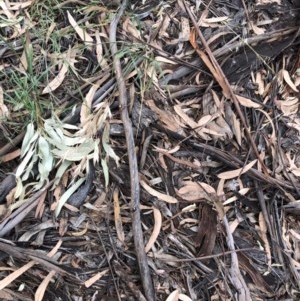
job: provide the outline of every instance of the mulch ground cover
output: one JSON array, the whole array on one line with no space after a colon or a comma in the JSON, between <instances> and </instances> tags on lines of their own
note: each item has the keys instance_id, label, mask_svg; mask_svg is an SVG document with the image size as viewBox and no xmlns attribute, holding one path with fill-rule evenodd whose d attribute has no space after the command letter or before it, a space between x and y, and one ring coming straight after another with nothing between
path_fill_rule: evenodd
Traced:
<instances>
[{"instance_id":1,"label":"mulch ground cover","mask_svg":"<svg viewBox=\"0 0 300 301\"><path fill-rule=\"evenodd\" d=\"M71 300L76 301L133 300L200 301L300 300L300 183L300 125L299 102L300 78L300 4L298 0L166 1L84 1L71 0L63 2L33 0L17 2L0 1L0 300Z\"/></svg>"}]
</instances>

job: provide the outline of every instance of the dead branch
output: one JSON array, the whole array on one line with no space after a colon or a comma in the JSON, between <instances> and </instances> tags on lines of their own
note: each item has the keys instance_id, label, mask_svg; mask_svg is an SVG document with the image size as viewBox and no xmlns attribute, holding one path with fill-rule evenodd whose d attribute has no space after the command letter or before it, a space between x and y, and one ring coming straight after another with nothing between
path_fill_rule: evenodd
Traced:
<instances>
[{"instance_id":1,"label":"dead branch","mask_svg":"<svg viewBox=\"0 0 300 301\"><path fill-rule=\"evenodd\" d=\"M119 58L117 55L116 33L117 29L117 25L127 5L127 1L124 0L121 5L118 12L114 17L111 23L109 34L110 47L113 58L115 71L119 92L119 96L121 111L121 116L125 131L126 141L130 168L131 188L131 199L132 221L135 248L143 286L145 295L148 301L155 301L155 293L152 281L145 251L142 228L141 226L140 209L140 196L139 181L137 160L135 150L135 146L132 126L129 117L127 107L127 93L124 78L122 74L121 63Z\"/></svg>"}]
</instances>

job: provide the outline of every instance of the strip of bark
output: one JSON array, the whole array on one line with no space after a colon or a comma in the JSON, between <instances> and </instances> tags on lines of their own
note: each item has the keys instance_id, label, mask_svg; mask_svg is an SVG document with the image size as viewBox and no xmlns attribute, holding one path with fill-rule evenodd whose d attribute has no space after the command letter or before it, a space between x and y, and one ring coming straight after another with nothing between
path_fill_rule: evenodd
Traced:
<instances>
[{"instance_id":1,"label":"strip of bark","mask_svg":"<svg viewBox=\"0 0 300 301\"><path fill-rule=\"evenodd\" d=\"M123 78L120 59L117 55L116 31L118 23L127 5L127 0L123 0L118 12L114 17L111 23L109 34L110 47L113 58L116 78L118 86L121 116L125 131L128 156L129 160L131 184L131 199L132 221L135 249L141 277L141 279L145 295L148 301L156 301L155 294L146 255L141 224L140 209L140 194L138 170L137 160L135 150L135 146L132 126L129 118L127 100L127 95L124 77Z\"/></svg>"}]
</instances>

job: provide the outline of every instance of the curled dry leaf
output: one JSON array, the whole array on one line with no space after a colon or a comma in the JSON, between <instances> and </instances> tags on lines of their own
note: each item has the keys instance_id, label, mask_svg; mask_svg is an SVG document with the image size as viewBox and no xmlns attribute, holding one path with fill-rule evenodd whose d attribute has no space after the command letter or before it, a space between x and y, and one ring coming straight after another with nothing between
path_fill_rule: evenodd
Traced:
<instances>
[{"instance_id":1,"label":"curled dry leaf","mask_svg":"<svg viewBox=\"0 0 300 301\"><path fill-rule=\"evenodd\" d=\"M93 42L93 40L89 34L80 27L72 16L69 12L70 11L67 11L68 17L68 19L71 25L79 36L82 41L88 46L90 47Z\"/></svg>"},{"instance_id":2,"label":"curled dry leaf","mask_svg":"<svg viewBox=\"0 0 300 301\"><path fill-rule=\"evenodd\" d=\"M177 132L182 135L184 135L184 132L182 128L184 127L184 125L180 123L177 119L175 119L174 115L169 112L165 110L162 110L157 107L152 99L150 99L145 102L147 106L159 116L159 120L163 123L164 123L167 128L172 131Z\"/></svg>"},{"instance_id":3,"label":"curled dry leaf","mask_svg":"<svg viewBox=\"0 0 300 301\"><path fill-rule=\"evenodd\" d=\"M55 78L47 84L47 86L43 89L42 94L45 94L50 93L57 89L62 83L64 80L69 68L69 66L73 66L76 61L75 60L75 55L76 53L74 49L69 49L68 52L63 55L62 64L62 66L59 72Z\"/></svg>"},{"instance_id":4,"label":"curled dry leaf","mask_svg":"<svg viewBox=\"0 0 300 301\"><path fill-rule=\"evenodd\" d=\"M152 188L142 180L140 180L140 183L145 190L151 195L158 198L160 200L164 201L168 203L176 203L178 202L176 198L173 197L159 192Z\"/></svg>"},{"instance_id":5,"label":"curled dry leaf","mask_svg":"<svg viewBox=\"0 0 300 301\"><path fill-rule=\"evenodd\" d=\"M256 159L251 162L243 167L238 169L226 172L221 173L217 176L221 179L231 179L237 177L246 172L250 169L256 164L257 160L258 159Z\"/></svg>"},{"instance_id":6,"label":"curled dry leaf","mask_svg":"<svg viewBox=\"0 0 300 301\"><path fill-rule=\"evenodd\" d=\"M179 292L180 291L176 290L171 293L170 294L166 300L167 301L178 301L179 296Z\"/></svg>"},{"instance_id":7,"label":"curled dry leaf","mask_svg":"<svg viewBox=\"0 0 300 301\"><path fill-rule=\"evenodd\" d=\"M113 193L114 211L114 217L116 230L118 239L123 243L124 243L125 237L123 229L120 206L119 199L119 192L118 188L116 188Z\"/></svg>"},{"instance_id":8,"label":"curled dry leaf","mask_svg":"<svg viewBox=\"0 0 300 301\"><path fill-rule=\"evenodd\" d=\"M2 280L0 282L0 290L4 289L4 288L10 284L16 279L19 277L28 270L36 264L36 262L35 261L31 261L26 264L9 275Z\"/></svg>"},{"instance_id":9,"label":"curled dry leaf","mask_svg":"<svg viewBox=\"0 0 300 301\"><path fill-rule=\"evenodd\" d=\"M261 105L256 103L245 97L239 95L235 95L240 104L245 107L252 108L260 108L261 106Z\"/></svg>"},{"instance_id":10,"label":"curled dry leaf","mask_svg":"<svg viewBox=\"0 0 300 301\"><path fill-rule=\"evenodd\" d=\"M92 285L97 281L109 271L108 269L107 269L103 271L98 273L86 281L85 280L85 284L84 282L86 288L88 288Z\"/></svg>"},{"instance_id":11,"label":"curled dry leaf","mask_svg":"<svg viewBox=\"0 0 300 301\"><path fill-rule=\"evenodd\" d=\"M294 92L299 92L297 88L291 79L290 76L289 72L286 70L281 71L283 72L283 77L285 81Z\"/></svg>"},{"instance_id":12,"label":"curled dry leaf","mask_svg":"<svg viewBox=\"0 0 300 301\"><path fill-rule=\"evenodd\" d=\"M178 297L180 299L178 300L187 301L193 301L191 298L184 294L182 294L180 293Z\"/></svg>"},{"instance_id":13,"label":"curled dry leaf","mask_svg":"<svg viewBox=\"0 0 300 301\"><path fill-rule=\"evenodd\" d=\"M96 92L99 87L99 82L95 83L97 84L92 84L92 85L84 100L84 101L81 107L80 117L80 121L82 126L86 123L91 113L92 103L93 98Z\"/></svg>"},{"instance_id":14,"label":"curled dry leaf","mask_svg":"<svg viewBox=\"0 0 300 301\"><path fill-rule=\"evenodd\" d=\"M297 113L298 111L299 105L299 101L298 97L288 97L284 100L277 100L275 103L278 109L281 110L284 116L290 116Z\"/></svg>"},{"instance_id":15,"label":"curled dry leaf","mask_svg":"<svg viewBox=\"0 0 300 301\"><path fill-rule=\"evenodd\" d=\"M150 250L154 244L160 232L162 224L162 216L160 212L157 208L153 207L154 223L153 231L145 248L145 251L146 253L150 251Z\"/></svg>"},{"instance_id":16,"label":"curled dry leaf","mask_svg":"<svg viewBox=\"0 0 300 301\"><path fill-rule=\"evenodd\" d=\"M35 301L42 301L46 290L48 286L49 283L54 276L56 272L53 270L51 270L48 274L43 280L40 284L35 294Z\"/></svg>"},{"instance_id":17,"label":"curled dry leaf","mask_svg":"<svg viewBox=\"0 0 300 301\"><path fill-rule=\"evenodd\" d=\"M264 216L262 212L260 212L258 221L259 221L260 234L261 238L264 243L264 247L266 252L266 254L268 261L268 270L271 271L272 267L272 257L271 250L269 242L267 235L267 225Z\"/></svg>"},{"instance_id":18,"label":"curled dry leaf","mask_svg":"<svg viewBox=\"0 0 300 301\"><path fill-rule=\"evenodd\" d=\"M229 204L237 200L238 198L235 196L232 197L227 199L226 200L223 204L224 206ZM244 188L238 191L238 193L242 195L244 195L251 189L249 188Z\"/></svg>"}]
</instances>

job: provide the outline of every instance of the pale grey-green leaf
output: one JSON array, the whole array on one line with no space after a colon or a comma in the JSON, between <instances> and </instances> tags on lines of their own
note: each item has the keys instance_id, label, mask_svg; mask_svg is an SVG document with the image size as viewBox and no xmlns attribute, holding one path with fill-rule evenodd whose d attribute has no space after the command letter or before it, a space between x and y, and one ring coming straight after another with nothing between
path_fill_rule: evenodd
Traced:
<instances>
[{"instance_id":1,"label":"pale grey-green leaf","mask_svg":"<svg viewBox=\"0 0 300 301\"><path fill-rule=\"evenodd\" d=\"M109 183L109 171L107 163L105 159L101 159L101 164L103 171L105 182L105 187L107 187Z\"/></svg>"},{"instance_id":2,"label":"pale grey-green leaf","mask_svg":"<svg viewBox=\"0 0 300 301\"><path fill-rule=\"evenodd\" d=\"M58 185L58 184L60 181L63 175L68 168L72 163L71 161L65 160L60 164L60 165L56 173L54 185Z\"/></svg>"},{"instance_id":3,"label":"pale grey-green leaf","mask_svg":"<svg viewBox=\"0 0 300 301\"><path fill-rule=\"evenodd\" d=\"M29 145L31 139L34 135L34 127L33 123L29 123L27 126L26 131L22 144L21 150L21 154L24 154Z\"/></svg>"},{"instance_id":4,"label":"pale grey-green leaf","mask_svg":"<svg viewBox=\"0 0 300 301\"><path fill-rule=\"evenodd\" d=\"M75 183L66 191L65 192L61 197L58 202L55 212L55 217L58 217L62 208L67 201L74 192L82 185L85 180L85 177L84 177L80 179Z\"/></svg>"}]
</instances>

